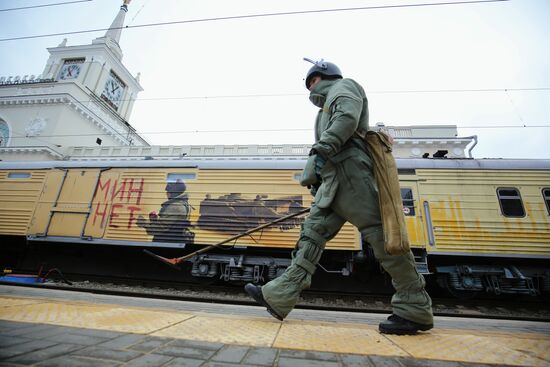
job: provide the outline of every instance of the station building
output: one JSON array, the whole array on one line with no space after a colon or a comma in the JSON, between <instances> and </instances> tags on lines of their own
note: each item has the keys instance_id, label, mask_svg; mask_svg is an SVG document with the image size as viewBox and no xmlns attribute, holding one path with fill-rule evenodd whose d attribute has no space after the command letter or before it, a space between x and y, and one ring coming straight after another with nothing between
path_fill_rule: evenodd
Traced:
<instances>
[{"instance_id":1,"label":"station building","mask_svg":"<svg viewBox=\"0 0 550 367\"><path fill-rule=\"evenodd\" d=\"M47 48L50 55L41 75L0 76L0 161L66 160L153 159L181 159L188 156L197 159L233 159L237 157L276 159L281 157L301 159L309 152L310 146L306 144L240 145L198 145L168 146L152 145L129 124L133 107L141 88L139 74L134 75L122 63L123 54L119 43L128 6L125 0L104 36L94 39L91 44L70 46L65 38L57 47ZM473 149L477 143L476 136L458 137L456 125L387 126L382 123L376 123L374 129L383 129L395 138L394 155L401 158L445 158L471 158Z\"/></svg>"}]
</instances>

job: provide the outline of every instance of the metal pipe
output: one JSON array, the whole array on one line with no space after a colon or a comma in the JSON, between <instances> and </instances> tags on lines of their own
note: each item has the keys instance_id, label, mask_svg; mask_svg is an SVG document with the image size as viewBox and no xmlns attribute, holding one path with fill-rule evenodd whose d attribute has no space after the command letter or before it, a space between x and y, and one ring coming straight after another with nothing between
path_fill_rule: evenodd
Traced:
<instances>
[{"instance_id":1,"label":"metal pipe","mask_svg":"<svg viewBox=\"0 0 550 367\"><path fill-rule=\"evenodd\" d=\"M182 257L176 258L165 258L161 256L157 255L146 249L142 250L147 254L175 268L179 269L178 265L183 262L195 256L209 251L215 248L220 248L224 244L249 235L260 230L292 218L308 212L312 209L310 208L305 208L300 211L280 218L265 224L258 226L247 231L231 237L212 245L203 248Z\"/></svg>"},{"instance_id":2,"label":"metal pipe","mask_svg":"<svg viewBox=\"0 0 550 367\"><path fill-rule=\"evenodd\" d=\"M473 139L474 143L468 150L468 154L469 158L473 158L472 152L473 148L477 145L478 142L477 135L473 135L473 136L466 137L469 138Z\"/></svg>"}]
</instances>

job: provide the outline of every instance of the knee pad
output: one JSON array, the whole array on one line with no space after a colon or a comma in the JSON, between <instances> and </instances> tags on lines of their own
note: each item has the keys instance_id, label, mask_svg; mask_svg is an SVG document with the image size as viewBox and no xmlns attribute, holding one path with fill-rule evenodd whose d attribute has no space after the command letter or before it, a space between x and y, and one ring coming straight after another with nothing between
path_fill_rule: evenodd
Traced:
<instances>
[{"instance_id":1,"label":"knee pad","mask_svg":"<svg viewBox=\"0 0 550 367\"><path fill-rule=\"evenodd\" d=\"M294 251L293 256L293 263L294 263L304 269L308 274L313 274L324 249L326 243L326 239L318 233L310 229L303 229L302 233L297 245L297 250Z\"/></svg>"}]
</instances>

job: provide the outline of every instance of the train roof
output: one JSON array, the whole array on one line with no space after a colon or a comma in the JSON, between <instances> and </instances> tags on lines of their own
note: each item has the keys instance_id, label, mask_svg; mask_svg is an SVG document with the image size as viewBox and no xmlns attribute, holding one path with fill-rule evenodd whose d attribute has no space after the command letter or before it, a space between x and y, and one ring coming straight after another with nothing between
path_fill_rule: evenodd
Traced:
<instances>
[{"instance_id":1,"label":"train roof","mask_svg":"<svg viewBox=\"0 0 550 367\"><path fill-rule=\"evenodd\" d=\"M189 168L214 169L294 169L298 170L304 168L306 158L272 157L247 157L236 157L210 158L194 159L190 157L177 160L146 159L142 160L96 160L64 161L24 161L0 162L0 169L8 170L25 169L78 168ZM495 170L550 170L550 160L546 159L467 159L433 158L420 159L408 158L400 158L396 160L399 169L466 169Z\"/></svg>"}]
</instances>

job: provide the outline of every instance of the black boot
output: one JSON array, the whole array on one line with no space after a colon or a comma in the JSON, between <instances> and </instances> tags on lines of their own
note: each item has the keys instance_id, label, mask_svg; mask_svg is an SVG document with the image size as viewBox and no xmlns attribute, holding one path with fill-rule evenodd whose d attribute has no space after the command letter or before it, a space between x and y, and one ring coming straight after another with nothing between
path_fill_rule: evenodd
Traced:
<instances>
[{"instance_id":1,"label":"black boot","mask_svg":"<svg viewBox=\"0 0 550 367\"><path fill-rule=\"evenodd\" d=\"M259 304L266 307L268 312L275 318L281 321L283 321L283 317L277 314L265 300L262 293L261 288L260 286L257 286L251 283L249 283L245 285L245 291Z\"/></svg>"},{"instance_id":2,"label":"black boot","mask_svg":"<svg viewBox=\"0 0 550 367\"><path fill-rule=\"evenodd\" d=\"M426 331L433 328L433 324L422 324L407 320L399 316L392 314L384 321L379 324L379 332L386 334L409 335L413 335L420 331Z\"/></svg>"}]
</instances>

